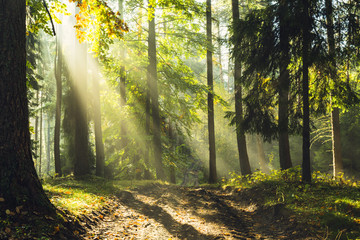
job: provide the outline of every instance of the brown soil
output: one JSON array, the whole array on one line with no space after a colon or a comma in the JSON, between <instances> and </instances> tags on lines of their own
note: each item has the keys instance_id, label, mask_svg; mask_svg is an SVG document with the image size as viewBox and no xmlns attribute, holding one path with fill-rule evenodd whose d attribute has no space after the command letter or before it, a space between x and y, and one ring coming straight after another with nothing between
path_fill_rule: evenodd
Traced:
<instances>
[{"instance_id":1,"label":"brown soil","mask_svg":"<svg viewBox=\"0 0 360 240\"><path fill-rule=\"evenodd\" d=\"M261 199L258 199L256 192L236 191L230 189L224 190L200 187L195 188L153 184L144 188L116 193L112 203L101 211L95 212L91 215L81 217L81 223L86 231L81 236L85 239L154 239L158 240L165 239L192 239L196 240L207 239L321 239L321 237L312 237L306 226L298 223L295 216L286 207L280 204L272 207L265 208L261 206Z\"/></svg>"}]
</instances>

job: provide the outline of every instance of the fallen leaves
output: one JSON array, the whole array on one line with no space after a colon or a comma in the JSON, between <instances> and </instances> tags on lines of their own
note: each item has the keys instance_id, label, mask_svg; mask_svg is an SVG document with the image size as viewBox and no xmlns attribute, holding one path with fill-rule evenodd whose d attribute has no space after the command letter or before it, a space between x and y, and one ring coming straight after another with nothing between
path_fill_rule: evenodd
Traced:
<instances>
[{"instance_id":1,"label":"fallen leaves","mask_svg":"<svg viewBox=\"0 0 360 240\"><path fill-rule=\"evenodd\" d=\"M9 215L14 216L16 214L8 209L6 209L5 212L8 216Z\"/></svg>"},{"instance_id":2,"label":"fallen leaves","mask_svg":"<svg viewBox=\"0 0 360 240\"><path fill-rule=\"evenodd\" d=\"M18 206L15 208L16 212L16 213L20 214L21 212L21 208L22 210L23 206Z\"/></svg>"},{"instance_id":3,"label":"fallen leaves","mask_svg":"<svg viewBox=\"0 0 360 240\"><path fill-rule=\"evenodd\" d=\"M60 226L58 225L56 226L54 226L54 228L53 235L54 235L60 231Z\"/></svg>"}]
</instances>

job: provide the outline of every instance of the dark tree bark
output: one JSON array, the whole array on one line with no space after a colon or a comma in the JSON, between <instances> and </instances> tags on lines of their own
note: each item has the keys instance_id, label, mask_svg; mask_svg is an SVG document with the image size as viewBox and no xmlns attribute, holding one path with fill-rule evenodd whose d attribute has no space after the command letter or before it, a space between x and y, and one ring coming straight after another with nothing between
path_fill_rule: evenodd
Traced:
<instances>
[{"instance_id":1,"label":"dark tree bark","mask_svg":"<svg viewBox=\"0 0 360 240\"><path fill-rule=\"evenodd\" d=\"M208 123L209 145L209 183L215 183L217 180L216 157L215 140L215 131L214 114L213 79L213 73L212 50L212 33L211 4L211 0L206 0L206 21L207 47L207 72L208 96Z\"/></svg>"},{"instance_id":2,"label":"dark tree bark","mask_svg":"<svg viewBox=\"0 0 360 240\"><path fill-rule=\"evenodd\" d=\"M248 156L246 143L246 139L245 134L242 128L243 116L242 96L241 75L241 58L237 55L234 62L234 75L235 97L235 109L236 127L237 147L238 145L239 161L241 170L241 174L243 175L252 174ZM238 0L232 0L232 7L233 27L235 30L236 24L240 18L239 9L239 5ZM235 48L238 46L234 46Z\"/></svg>"},{"instance_id":3,"label":"dark tree bark","mask_svg":"<svg viewBox=\"0 0 360 240\"><path fill-rule=\"evenodd\" d=\"M38 170L38 174L41 179L42 175L42 155L43 137L43 114L42 107L43 109L42 100L42 92L41 90L39 95L40 103L40 112L39 135L40 135L39 140L39 152L38 165L39 163Z\"/></svg>"},{"instance_id":4,"label":"dark tree bark","mask_svg":"<svg viewBox=\"0 0 360 240\"><path fill-rule=\"evenodd\" d=\"M75 39L75 48L81 51L75 56L76 60L75 62L76 66L77 74L72 76L74 85L75 111L75 153L74 176L80 176L90 174L89 154L88 131L87 103L87 48L85 43L80 44L78 40L79 39ZM78 8L75 10L78 11Z\"/></svg>"},{"instance_id":5,"label":"dark tree bark","mask_svg":"<svg viewBox=\"0 0 360 240\"><path fill-rule=\"evenodd\" d=\"M0 100L1 104L0 113L0 197L6 200L0 203L0 216L4 213L6 209L14 210L14 207L22 205L26 208L33 209L37 209L42 212L54 212L54 209L44 192L37 176L32 158L30 145L29 118L26 81L26 75L25 16L25 1L19 0L0 0L0 92Z\"/></svg>"},{"instance_id":6,"label":"dark tree bark","mask_svg":"<svg viewBox=\"0 0 360 240\"><path fill-rule=\"evenodd\" d=\"M86 51L83 49L82 54L79 54L78 65L83 65L78 68L80 73L76 76L74 94L75 101L74 103L76 111L75 112L75 153L74 176L80 176L85 175L90 173L89 159L88 138L88 129L87 110L87 106L85 98L86 94L87 85L86 68ZM80 48L86 48L78 43L77 46Z\"/></svg>"},{"instance_id":7,"label":"dark tree bark","mask_svg":"<svg viewBox=\"0 0 360 240\"><path fill-rule=\"evenodd\" d=\"M46 174L49 175L50 175L50 171L51 157L51 150L50 145L51 141L50 132L50 119L51 119L48 113L47 115L47 141L46 145L47 159L47 165Z\"/></svg>"},{"instance_id":8,"label":"dark tree bark","mask_svg":"<svg viewBox=\"0 0 360 240\"><path fill-rule=\"evenodd\" d=\"M334 107L331 112L332 139L333 164L333 176L337 176L339 173L343 172L343 165L341 149L340 124L340 112L338 107ZM325 1L327 28L328 50L330 61L329 68L330 66L330 79L333 81L337 81L337 70L335 42L334 32L333 13L333 5L332 0L327 0ZM332 103L332 95L330 99Z\"/></svg>"},{"instance_id":9,"label":"dark tree bark","mask_svg":"<svg viewBox=\"0 0 360 240\"><path fill-rule=\"evenodd\" d=\"M289 97L290 79L288 67L290 63L289 48L289 28L287 16L289 13L289 11L286 0L279 0L279 10L280 32L280 46L281 56L280 65L279 88L279 107L278 111L279 121L279 147L280 169L287 169L292 167L290 152L289 136L288 132L289 102Z\"/></svg>"},{"instance_id":10,"label":"dark tree bark","mask_svg":"<svg viewBox=\"0 0 360 240\"><path fill-rule=\"evenodd\" d=\"M39 137L39 117L37 111L35 114L35 142L38 143ZM39 149L40 148L36 147L35 152L35 160L34 158L35 165L35 169L37 169L39 163L38 162ZM38 107L39 101L39 90L36 90L36 104Z\"/></svg>"},{"instance_id":11,"label":"dark tree bark","mask_svg":"<svg viewBox=\"0 0 360 240\"><path fill-rule=\"evenodd\" d=\"M57 177L61 177L62 175L61 163L60 154L60 136L61 118L61 114L62 92L62 64L63 66L62 59L62 49L60 43L60 35L61 30L58 32L56 44L55 74L56 82L56 110L55 117L54 140L54 150L55 172L55 176Z\"/></svg>"},{"instance_id":12,"label":"dark tree bark","mask_svg":"<svg viewBox=\"0 0 360 240\"><path fill-rule=\"evenodd\" d=\"M120 66L119 78L120 102L120 106L123 107L126 105L126 70L124 64ZM121 137L121 148L125 148L126 147L128 143L127 136L127 131L125 122L122 118L121 125L120 133ZM126 52L125 51L124 46L121 42L120 51L120 56L124 61ZM120 15L123 17L123 0L119 0L118 2L119 10Z\"/></svg>"},{"instance_id":13,"label":"dark tree bark","mask_svg":"<svg viewBox=\"0 0 360 240\"><path fill-rule=\"evenodd\" d=\"M221 40L222 42L221 37L220 20L219 18L217 22L218 38L218 55L219 69L220 73L219 74L219 79L222 86L224 86L223 67L222 64L222 54L221 45L222 47Z\"/></svg>"},{"instance_id":14,"label":"dark tree bark","mask_svg":"<svg viewBox=\"0 0 360 240\"><path fill-rule=\"evenodd\" d=\"M150 171L150 142L148 138L150 138L151 135L150 130L150 107L150 96L149 89L146 90L145 110L145 115L146 113L145 120L145 129L146 137L147 137L145 141L146 143L144 155L144 160L146 168L145 170L144 179L148 180L151 178Z\"/></svg>"},{"instance_id":15,"label":"dark tree bark","mask_svg":"<svg viewBox=\"0 0 360 240\"><path fill-rule=\"evenodd\" d=\"M152 113L153 125L153 137L155 164L156 174L158 179L165 179L162 160L161 130L161 127L158 98L159 98L157 83L157 71L156 48L156 43L155 20L155 13L150 17L152 17L149 21L148 52L149 63L148 68L148 84L150 95L150 101ZM149 11L153 11L154 7L149 2Z\"/></svg>"},{"instance_id":16,"label":"dark tree bark","mask_svg":"<svg viewBox=\"0 0 360 240\"><path fill-rule=\"evenodd\" d=\"M94 114L93 118L94 122L96 155L96 175L99 176L103 177L104 175L105 157L104 150L104 146L102 137L101 116L100 98L99 79L99 74L96 70L92 75L93 87L93 97L94 103L93 101ZM98 62L97 59L94 61Z\"/></svg>"},{"instance_id":17,"label":"dark tree bark","mask_svg":"<svg viewBox=\"0 0 360 240\"><path fill-rule=\"evenodd\" d=\"M310 153L310 126L309 121L310 123L309 102L309 74L308 70L309 66L310 37L310 27L309 4L309 0L302 0L303 5L302 8L303 20L302 18L303 23L302 36L302 47L303 69L302 68L303 81L303 134L302 132L303 138L303 152L302 175L302 180L305 182L311 182L311 176Z\"/></svg>"}]
</instances>

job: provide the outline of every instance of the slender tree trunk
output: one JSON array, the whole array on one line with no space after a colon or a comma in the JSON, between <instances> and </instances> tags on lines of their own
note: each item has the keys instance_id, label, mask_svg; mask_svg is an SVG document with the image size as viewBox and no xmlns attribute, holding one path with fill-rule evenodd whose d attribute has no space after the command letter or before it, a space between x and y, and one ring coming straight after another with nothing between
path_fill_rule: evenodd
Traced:
<instances>
[{"instance_id":1,"label":"slender tree trunk","mask_svg":"<svg viewBox=\"0 0 360 240\"><path fill-rule=\"evenodd\" d=\"M340 113L339 108L335 107L332 110L331 115L332 137L333 166L333 175L336 176L341 172L343 172L343 164L341 150L340 124ZM335 44L333 16L333 7L332 0L326 0L325 2L327 26L327 30L328 48L330 60L330 79L333 81L337 81L337 69ZM332 103L332 97L330 97L330 98Z\"/></svg>"},{"instance_id":2,"label":"slender tree trunk","mask_svg":"<svg viewBox=\"0 0 360 240\"><path fill-rule=\"evenodd\" d=\"M103 177L104 175L105 158L104 149L103 139L102 134L101 117L100 96L100 91L99 82L100 74L95 70L92 75L93 85L93 94L94 120L95 136L96 158L96 175L99 176ZM96 63L98 63L97 59L95 59ZM92 69L96 69L95 67Z\"/></svg>"},{"instance_id":3,"label":"slender tree trunk","mask_svg":"<svg viewBox=\"0 0 360 240\"><path fill-rule=\"evenodd\" d=\"M234 75L235 97L235 107L236 129L237 142L239 157L239 161L242 175L252 174L248 156L246 144L246 139L245 134L242 128L243 116L242 96L241 75L241 60L239 56L236 55L234 65ZM239 5L238 0L232 0L232 6L233 26L235 30L236 24L240 18L239 9ZM236 48L238 46L233 46Z\"/></svg>"},{"instance_id":4,"label":"slender tree trunk","mask_svg":"<svg viewBox=\"0 0 360 240\"><path fill-rule=\"evenodd\" d=\"M85 175L90 173L89 159L88 138L88 127L87 112L87 108L86 99L81 99L87 95L83 93L87 88L86 65L86 51L83 50L82 54L80 54L78 61L81 61L84 65L78 68L80 72L77 76L75 91L75 103L76 107L75 116L75 155L74 176L80 176ZM86 47L80 45L81 49Z\"/></svg>"},{"instance_id":5,"label":"slender tree trunk","mask_svg":"<svg viewBox=\"0 0 360 240\"><path fill-rule=\"evenodd\" d=\"M260 170L269 175L270 171L266 161L265 153L263 144L263 140L261 136L258 134L256 134L257 152L260 165Z\"/></svg>"},{"instance_id":6,"label":"slender tree trunk","mask_svg":"<svg viewBox=\"0 0 360 240\"><path fill-rule=\"evenodd\" d=\"M150 166L150 148L151 143L150 139L151 135L150 130L150 119L151 115L150 102L149 82L150 77L149 75L149 71L147 71L146 76L148 88L145 91L145 133L146 137L145 142L145 148L143 153L144 155L145 170L144 173L144 179L147 180L151 179ZM142 28L140 27L142 24L142 20L143 12L141 7L139 10L139 24L137 37L139 42L142 41ZM141 55L141 51L139 51L137 55Z\"/></svg>"},{"instance_id":7,"label":"slender tree trunk","mask_svg":"<svg viewBox=\"0 0 360 240\"><path fill-rule=\"evenodd\" d=\"M228 73L227 77L228 75L227 80L227 92L230 93L230 82L231 76L235 75L230 73L233 71L232 70L232 59L233 58L229 57L228 62ZM229 56L231 56L231 50L229 47Z\"/></svg>"},{"instance_id":8,"label":"slender tree trunk","mask_svg":"<svg viewBox=\"0 0 360 240\"><path fill-rule=\"evenodd\" d=\"M208 123L209 145L209 183L213 183L217 182L216 156L215 141L215 134L214 111L214 104L213 89L214 91L213 82L213 76L212 47L212 20L211 0L206 0L206 22L207 44L207 77L208 91L209 89L208 96Z\"/></svg>"},{"instance_id":9,"label":"slender tree trunk","mask_svg":"<svg viewBox=\"0 0 360 240\"><path fill-rule=\"evenodd\" d=\"M340 173L344 171L343 166L342 156L341 145L340 124L340 112L339 108L335 107L334 107L331 113L331 117L332 135L332 142L333 162L333 176L337 176Z\"/></svg>"},{"instance_id":10,"label":"slender tree trunk","mask_svg":"<svg viewBox=\"0 0 360 240\"><path fill-rule=\"evenodd\" d=\"M51 155L50 150L51 152L50 147L51 140L50 133L50 126L51 128L50 119L51 119L48 113L47 116L47 145L46 143L47 149L46 147L47 155L47 167L46 174L49 175L50 175L50 169Z\"/></svg>"},{"instance_id":11,"label":"slender tree trunk","mask_svg":"<svg viewBox=\"0 0 360 240\"><path fill-rule=\"evenodd\" d=\"M40 134L39 143L39 165L38 174L41 179L42 176L42 154L43 138L42 139L43 133L43 113L42 106L43 108L42 101L42 94L41 90L39 95L40 101L40 123L39 136Z\"/></svg>"},{"instance_id":12,"label":"slender tree trunk","mask_svg":"<svg viewBox=\"0 0 360 240\"><path fill-rule=\"evenodd\" d=\"M39 136L39 118L37 110L35 113L35 140L36 144L38 144ZM35 160L34 158L35 165L35 169L37 169L38 165L39 148L36 145L35 154ZM36 105L38 108L39 104L39 94L40 90L36 90Z\"/></svg>"},{"instance_id":13,"label":"slender tree trunk","mask_svg":"<svg viewBox=\"0 0 360 240\"><path fill-rule=\"evenodd\" d=\"M61 114L62 92L62 64L63 66L62 59L62 48L60 44L61 28L59 24L59 30L57 35L56 48L55 68L56 88L56 110L55 117L54 140L54 150L55 172L55 177L61 177L62 175L61 163L60 154L60 136L61 118Z\"/></svg>"},{"instance_id":14,"label":"slender tree trunk","mask_svg":"<svg viewBox=\"0 0 360 240\"><path fill-rule=\"evenodd\" d=\"M218 53L219 69L220 71L219 76L221 85L224 87L223 71L222 62L222 56L221 45L222 47L221 40L221 33L220 24L220 20L219 18L217 22L218 38Z\"/></svg>"},{"instance_id":15,"label":"slender tree trunk","mask_svg":"<svg viewBox=\"0 0 360 240\"><path fill-rule=\"evenodd\" d=\"M159 98L157 83L157 71L156 48L156 43L155 20L155 10L153 6L149 2L149 11L153 11L153 13L149 22L148 50L148 56L149 60L148 71L149 80L148 81L150 93L151 106L153 123L153 135L154 151L156 174L158 179L164 179L165 177L163 168L162 157L161 132L161 127L158 98Z\"/></svg>"},{"instance_id":16,"label":"slender tree trunk","mask_svg":"<svg viewBox=\"0 0 360 240\"><path fill-rule=\"evenodd\" d=\"M17 206L24 206L24 209L30 212L33 210L44 212L54 213L55 209L51 204L44 192L35 170L34 163L32 159L29 126L29 117L27 93L26 80L26 46L25 42L26 36L25 14L26 5L25 1L17 0L1 1L0 14L0 87L0 100L1 104L0 111L0 197L4 199L0 206L0 216L5 216L5 209L13 210Z\"/></svg>"},{"instance_id":17,"label":"slender tree trunk","mask_svg":"<svg viewBox=\"0 0 360 240\"><path fill-rule=\"evenodd\" d=\"M289 74L288 65L290 64L289 49L289 30L288 21L286 17L289 12L286 0L279 0L280 10L279 8L280 30L280 46L281 52L279 86L279 108L278 112L279 118L279 147L280 169L287 169L292 167L290 152L289 136L288 132L289 100L290 77Z\"/></svg>"},{"instance_id":18,"label":"slender tree trunk","mask_svg":"<svg viewBox=\"0 0 360 240\"><path fill-rule=\"evenodd\" d=\"M144 179L148 179L147 180L151 178L150 173L150 141L149 139L151 135L150 130L150 107L150 96L149 89L147 89L146 92L145 113L146 111L145 122L145 130L146 138L145 142L146 142L144 157L144 160L146 168L144 176Z\"/></svg>"},{"instance_id":19,"label":"slender tree trunk","mask_svg":"<svg viewBox=\"0 0 360 240\"><path fill-rule=\"evenodd\" d=\"M85 98L86 94L87 85L86 62L86 52L83 45L75 44L79 47L82 48L82 52L78 58L79 69L80 73L76 76L74 94L75 102L74 101L75 107L75 155L74 176L80 176L85 175L90 173L89 159L88 138L88 129L87 110L87 106Z\"/></svg>"},{"instance_id":20,"label":"slender tree trunk","mask_svg":"<svg viewBox=\"0 0 360 240\"><path fill-rule=\"evenodd\" d=\"M77 74L73 73L74 83L75 113L75 153L74 176L80 176L90 174L89 153L88 130L87 103L87 48L85 43L80 44L78 40L79 39L75 39L75 47L81 51L75 56L76 60L76 69L80 71ZM76 7L76 12L80 11Z\"/></svg>"},{"instance_id":21,"label":"slender tree trunk","mask_svg":"<svg viewBox=\"0 0 360 240\"><path fill-rule=\"evenodd\" d=\"M168 129L168 135L170 143L170 149L173 154L175 154L175 144L176 142L175 137L173 131L172 125L171 118L169 118ZM176 177L175 164L172 160L170 163L170 183L176 184Z\"/></svg>"},{"instance_id":22,"label":"slender tree trunk","mask_svg":"<svg viewBox=\"0 0 360 240\"><path fill-rule=\"evenodd\" d=\"M310 126L309 121L310 123L309 102L309 74L308 70L309 66L309 61L310 39L310 31L309 0L302 0L303 6L303 31L302 47L303 67L302 71L303 79L303 152L302 175L302 180L305 182L311 182L311 175L310 154Z\"/></svg>"},{"instance_id":23,"label":"slender tree trunk","mask_svg":"<svg viewBox=\"0 0 360 240\"><path fill-rule=\"evenodd\" d=\"M123 107L126 105L126 70L124 65L121 65L120 68L120 74L119 72L120 78L119 86L120 94L120 106ZM127 132L126 125L124 119L122 119L121 122L121 127L120 131L121 139L121 148L125 148L127 145ZM126 52L125 51L124 46L121 42L120 51L120 56L124 61ZM123 17L123 0L119 0L118 2L119 10L120 15Z\"/></svg>"}]
</instances>

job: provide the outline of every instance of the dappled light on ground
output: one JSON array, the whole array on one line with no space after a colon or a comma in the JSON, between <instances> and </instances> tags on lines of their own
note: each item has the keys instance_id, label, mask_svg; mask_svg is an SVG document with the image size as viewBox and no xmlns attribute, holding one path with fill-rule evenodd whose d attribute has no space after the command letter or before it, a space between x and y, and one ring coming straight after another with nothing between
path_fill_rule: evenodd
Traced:
<instances>
[{"instance_id":1,"label":"dappled light on ground","mask_svg":"<svg viewBox=\"0 0 360 240\"><path fill-rule=\"evenodd\" d=\"M97 218L101 215L102 221L95 221L87 223L88 232L84 235L84 239L211 239L305 239L309 234L302 225L298 225L296 221L283 216L274 216L271 209L257 208L255 204L250 200L251 196L241 196L218 189L202 188L188 188L168 185L153 184L130 191L121 191L116 193L117 199L112 206L107 206L103 212L98 213L93 217Z\"/></svg>"}]
</instances>

